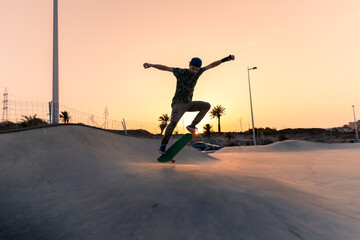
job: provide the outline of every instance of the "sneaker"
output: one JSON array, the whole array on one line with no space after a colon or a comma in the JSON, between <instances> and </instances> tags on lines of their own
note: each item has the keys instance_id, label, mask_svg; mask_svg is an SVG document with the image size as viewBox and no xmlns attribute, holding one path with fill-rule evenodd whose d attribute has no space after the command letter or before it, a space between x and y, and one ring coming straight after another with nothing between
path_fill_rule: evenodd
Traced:
<instances>
[{"instance_id":1,"label":"sneaker","mask_svg":"<svg viewBox=\"0 0 360 240\"><path fill-rule=\"evenodd\" d=\"M196 129L195 125L192 124L186 127L186 128L191 134L196 135Z\"/></svg>"},{"instance_id":2,"label":"sneaker","mask_svg":"<svg viewBox=\"0 0 360 240\"><path fill-rule=\"evenodd\" d=\"M159 153L164 155L165 153L166 155L166 150L165 152L166 148L166 145L164 144L162 144L159 149Z\"/></svg>"}]
</instances>

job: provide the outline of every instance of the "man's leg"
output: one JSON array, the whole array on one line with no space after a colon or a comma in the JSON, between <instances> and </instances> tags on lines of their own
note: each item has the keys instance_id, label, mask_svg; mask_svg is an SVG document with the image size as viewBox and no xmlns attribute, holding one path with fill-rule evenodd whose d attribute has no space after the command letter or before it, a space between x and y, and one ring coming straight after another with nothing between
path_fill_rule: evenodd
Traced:
<instances>
[{"instance_id":1,"label":"man's leg","mask_svg":"<svg viewBox=\"0 0 360 240\"><path fill-rule=\"evenodd\" d=\"M194 112L195 111L199 111L199 112L194 119L192 123L192 125L197 125L204 117L209 110L211 106L209 103L201 101L195 101L191 102L190 108L186 111Z\"/></svg>"},{"instance_id":2,"label":"man's leg","mask_svg":"<svg viewBox=\"0 0 360 240\"><path fill-rule=\"evenodd\" d=\"M172 105L172 110L170 123L167 127L163 138L161 143L162 145L166 145L169 141L174 130L178 122L184 114L188 108L188 103L183 103L179 102L181 103L176 103Z\"/></svg>"},{"instance_id":3,"label":"man's leg","mask_svg":"<svg viewBox=\"0 0 360 240\"><path fill-rule=\"evenodd\" d=\"M209 103L200 101L194 101L189 104L191 104L188 109L188 111L192 112L195 111L200 111L194 119L191 125L187 126L186 129L194 135L196 134L196 126L203 118L211 107Z\"/></svg>"}]
</instances>

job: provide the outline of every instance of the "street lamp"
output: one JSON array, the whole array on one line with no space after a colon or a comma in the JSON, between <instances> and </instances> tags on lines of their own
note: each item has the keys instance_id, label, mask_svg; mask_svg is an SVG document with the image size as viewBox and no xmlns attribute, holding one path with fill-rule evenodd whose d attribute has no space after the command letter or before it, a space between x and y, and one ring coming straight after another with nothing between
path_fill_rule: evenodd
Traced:
<instances>
[{"instance_id":1,"label":"street lamp","mask_svg":"<svg viewBox=\"0 0 360 240\"><path fill-rule=\"evenodd\" d=\"M248 66L248 74L249 90L250 97L251 113L252 120L253 136L253 141L255 146L256 144L256 139L255 135L254 120L253 113L252 102L251 91L250 80L250 76L249 72L250 70L254 70L258 68L256 67L249 68Z\"/></svg>"},{"instance_id":2,"label":"street lamp","mask_svg":"<svg viewBox=\"0 0 360 240\"><path fill-rule=\"evenodd\" d=\"M354 120L355 125L356 137L357 142L359 142L358 132L357 128L357 124L356 119L354 107L356 106L352 105L353 108Z\"/></svg>"},{"instance_id":3,"label":"street lamp","mask_svg":"<svg viewBox=\"0 0 360 240\"><path fill-rule=\"evenodd\" d=\"M52 121L53 124L58 124L59 122L59 70L58 43L58 0L54 0L53 3L54 3L53 12L53 94L52 107L53 105L52 114L53 114Z\"/></svg>"}]
</instances>

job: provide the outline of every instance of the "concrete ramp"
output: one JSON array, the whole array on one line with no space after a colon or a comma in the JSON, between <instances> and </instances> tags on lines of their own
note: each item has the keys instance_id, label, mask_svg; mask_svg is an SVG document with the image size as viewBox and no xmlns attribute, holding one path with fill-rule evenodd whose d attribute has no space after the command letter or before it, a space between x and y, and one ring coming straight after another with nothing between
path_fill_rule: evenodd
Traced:
<instances>
[{"instance_id":1,"label":"concrete ramp","mask_svg":"<svg viewBox=\"0 0 360 240\"><path fill-rule=\"evenodd\" d=\"M5 134L0 135L2 141L2 148L8 149L8 153L16 153L14 157L28 161L37 161L38 159L56 161L76 160L78 162L86 161L85 162L97 160L103 162L124 163L138 163L142 162L155 163L159 156L158 149L160 145L160 140L156 139L138 138L121 135L90 127L78 125L69 125L61 126L42 128ZM198 159L210 159L212 158L190 147L185 147L183 151L176 157L182 163L196 163ZM171 140L169 144L173 143L176 140Z\"/></svg>"},{"instance_id":2,"label":"concrete ramp","mask_svg":"<svg viewBox=\"0 0 360 240\"><path fill-rule=\"evenodd\" d=\"M177 158L177 164L161 164L156 162L159 140L135 138L119 135L96 129L80 126L59 126L4 134L0 134L0 239L252 239L320 239L359 239L359 218L346 211L342 212L327 196L320 196L269 177L244 174L242 162L208 156L190 147L186 148Z\"/></svg>"},{"instance_id":3,"label":"concrete ramp","mask_svg":"<svg viewBox=\"0 0 360 240\"><path fill-rule=\"evenodd\" d=\"M268 145L262 147L262 151L282 152L303 151L318 151L327 150L352 149L356 149L360 150L360 145L358 144L328 144L324 143L314 142L299 140L285 140L287 141L278 142Z\"/></svg>"},{"instance_id":4,"label":"concrete ramp","mask_svg":"<svg viewBox=\"0 0 360 240\"><path fill-rule=\"evenodd\" d=\"M285 140L287 141L282 141L274 143L268 145L248 146L235 147L223 148L218 152L234 152L232 151L241 152L307 152L312 151L335 150L360 150L360 144L346 143L342 143L328 144L324 143L314 142L299 140Z\"/></svg>"}]
</instances>

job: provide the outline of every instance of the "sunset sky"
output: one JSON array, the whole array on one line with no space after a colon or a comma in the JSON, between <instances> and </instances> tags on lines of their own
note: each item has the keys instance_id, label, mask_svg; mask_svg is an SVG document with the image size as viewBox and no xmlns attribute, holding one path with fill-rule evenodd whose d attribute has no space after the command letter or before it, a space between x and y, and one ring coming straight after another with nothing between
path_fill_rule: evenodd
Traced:
<instances>
[{"instance_id":1,"label":"sunset sky","mask_svg":"<svg viewBox=\"0 0 360 240\"><path fill-rule=\"evenodd\" d=\"M201 57L205 66L232 53L236 57L235 61L228 62L206 72L200 78L194 92L194 99L210 102L212 106L221 105L227 109L222 119L222 131L240 131L240 118L244 131L251 126L251 120L247 68L255 66L259 69L250 71L255 127L296 128L320 127L324 128L341 126L353 120L353 105L360 120L360 0L306 0L302 1L288 0L254 0L250 1L236 0L200 0L194 1L150 0L59 0L59 68L60 104L85 112L101 115L107 106L110 119L125 119L156 123L161 114L171 113L171 101L175 91L176 79L171 73L142 67L143 62L163 64L172 67L187 68L191 57ZM0 99L6 87L10 99L43 102L52 101L52 0L0 0ZM217 123L207 115L199 126L211 123L217 131ZM190 123L194 115L187 113L184 118L185 125Z\"/></svg>"}]
</instances>

